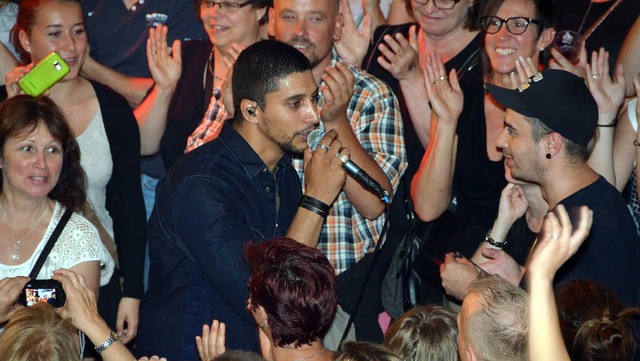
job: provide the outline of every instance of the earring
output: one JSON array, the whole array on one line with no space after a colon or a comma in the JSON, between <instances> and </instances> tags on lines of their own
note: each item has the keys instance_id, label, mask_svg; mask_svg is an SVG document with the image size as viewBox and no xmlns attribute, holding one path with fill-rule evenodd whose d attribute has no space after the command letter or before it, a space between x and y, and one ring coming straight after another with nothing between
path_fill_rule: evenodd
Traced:
<instances>
[{"instance_id":1,"label":"earring","mask_svg":"<svg viewBox=\"0 0 640 361\"><path fill-rule=\"evenodd\" d=\"M552 157L553 156L549 153L547 153L546 156L547 159L551 159Z\"/></svg>"},{"instance_id":2,"label":"earring","mask_svg":"<svg viewBox=\"0 0 640 361\"><path fill-rule=\"evenodd\" d=\"M544 49L546 48L542 47L540 49L541 52L545 50Z\"/></svg>"}]
</instances>

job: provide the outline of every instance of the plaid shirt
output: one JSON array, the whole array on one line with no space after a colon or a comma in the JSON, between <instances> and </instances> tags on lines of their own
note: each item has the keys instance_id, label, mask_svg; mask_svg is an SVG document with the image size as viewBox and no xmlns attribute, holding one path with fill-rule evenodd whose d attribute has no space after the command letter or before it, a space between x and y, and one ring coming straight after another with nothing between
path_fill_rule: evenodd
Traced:
<instances>
[{"instance_id":1,"label":"plaid shirt","mask_svg":"<svg viewBox=\"0 0 640 361\"><path fill-rule=\"evenodd\" d=\"M355 135L366 152L370 154L388 177L392 185L394 194L397 189L399 181L407 166L402 122L397 100L389 87L380 80L363 71L349 66L355 77L354 93L347 110L347 115ZM344 271L364 257L366 253L373 250L382 230L386 215L382 215L375 220L366 220L350 202L344 192L340 192L327 217L317 246L327 257L338 274ZM187 152L215 138L221 122L225 120L221 117L211 120L205 116L203 122L189 138ZM293 164L304 184L302 158L293 158ZM318 105L319 109L325 104L322 96ZM334 52L332 66L338 60Z\"/></svg>"}]
</instances>

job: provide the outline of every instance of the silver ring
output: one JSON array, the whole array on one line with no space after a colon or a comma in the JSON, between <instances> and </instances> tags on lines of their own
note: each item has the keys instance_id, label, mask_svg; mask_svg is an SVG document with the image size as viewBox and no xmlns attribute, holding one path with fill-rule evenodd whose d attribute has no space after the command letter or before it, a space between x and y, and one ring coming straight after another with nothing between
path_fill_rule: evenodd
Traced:
<instances>
[{"instance_id":1,"label":"silver ring","mask_svg":"<svg viewBox=\"0 0 640 361\"><path fill-rule=\"evenodd\" d=\"M327 151L329 150L329 147L323 144L320 144L319 146L322 150Z\"/></svg>"},{"instance_id":2,"label":"silver ring","mask_svg":"<svg viewBox=\"0 0 640 361\"><path fill-rule=\"evenodd\" d=\"M446 77L445 76L441 76L440 79L442 81L446 79Z\"/></svg>"},{"instance_id":3,"label":"silver ring","mask_svg":"<svg viewBox=\"0 0 640 361\"><path fill-rule=\"evenodd\" d=\"M559 236L554 234L553 236L552 234L551 240L555 240L559 239Z\"/></svg>"},{"instance_id":4,"label":"silver ring","mask_svg":"<svg viewBox=\"0 0 640 361\"><path fill-rule=\"evenodd\" d=\"M599 76L595 74L591 76L593 77L592 78L595 80L596 80L600 77Z\"/></svg>"}]
</instances>

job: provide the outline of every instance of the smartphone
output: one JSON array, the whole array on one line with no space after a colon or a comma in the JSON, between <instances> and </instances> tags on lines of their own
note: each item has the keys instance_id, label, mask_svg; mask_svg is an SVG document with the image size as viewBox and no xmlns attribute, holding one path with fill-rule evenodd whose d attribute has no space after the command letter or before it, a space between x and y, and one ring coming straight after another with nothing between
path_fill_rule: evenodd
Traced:
<instances>
[{"instance_id":1,"label":"smartphone","mask_svg":"<svg viewBox=\"0 0 640 361\"><path fill-rule=\"evenodd\" d=\"M38 96L42 94L69 73L70 68L62 58L54 51L48 55L34 66L23 78L18 81L18 84L25 94L33 96Z\"/></svg>"},{"instance_id":2,"label":"smartphone","mask_svg":"<svg viewBox=\"0 0 640 361\"><path fill-rule=\"evenodd\" d=\"M55 280L32 280L26 284L18 300L18 303L27 306L32 306L40 302L48 303L55 307L62 307L66 301L66 295L61 283Z\"/></svg>"}]
</instances>

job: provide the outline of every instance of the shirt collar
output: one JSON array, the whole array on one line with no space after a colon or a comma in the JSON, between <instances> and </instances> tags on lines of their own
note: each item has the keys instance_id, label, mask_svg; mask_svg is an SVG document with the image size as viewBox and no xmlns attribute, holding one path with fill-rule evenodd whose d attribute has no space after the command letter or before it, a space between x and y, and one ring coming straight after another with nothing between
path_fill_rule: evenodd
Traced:
<instances>
[{"instance_id":1,"label":"shirt collar","mask_svg":"<svg viewBox=\"0 0 640 361\"><path fill-rule=\"evenodd\" d=\"M248 178L253 178L261 172L268 171L268 168L259 156L247 142L235 129L232 124L233 120L229 118L225 123L218 137L228 150L233 157L238 161L245 171ZM286 152L276 165L276 175L281 169L283 171L292 166L292 159Z\"/></svg>"}]
</instances>

